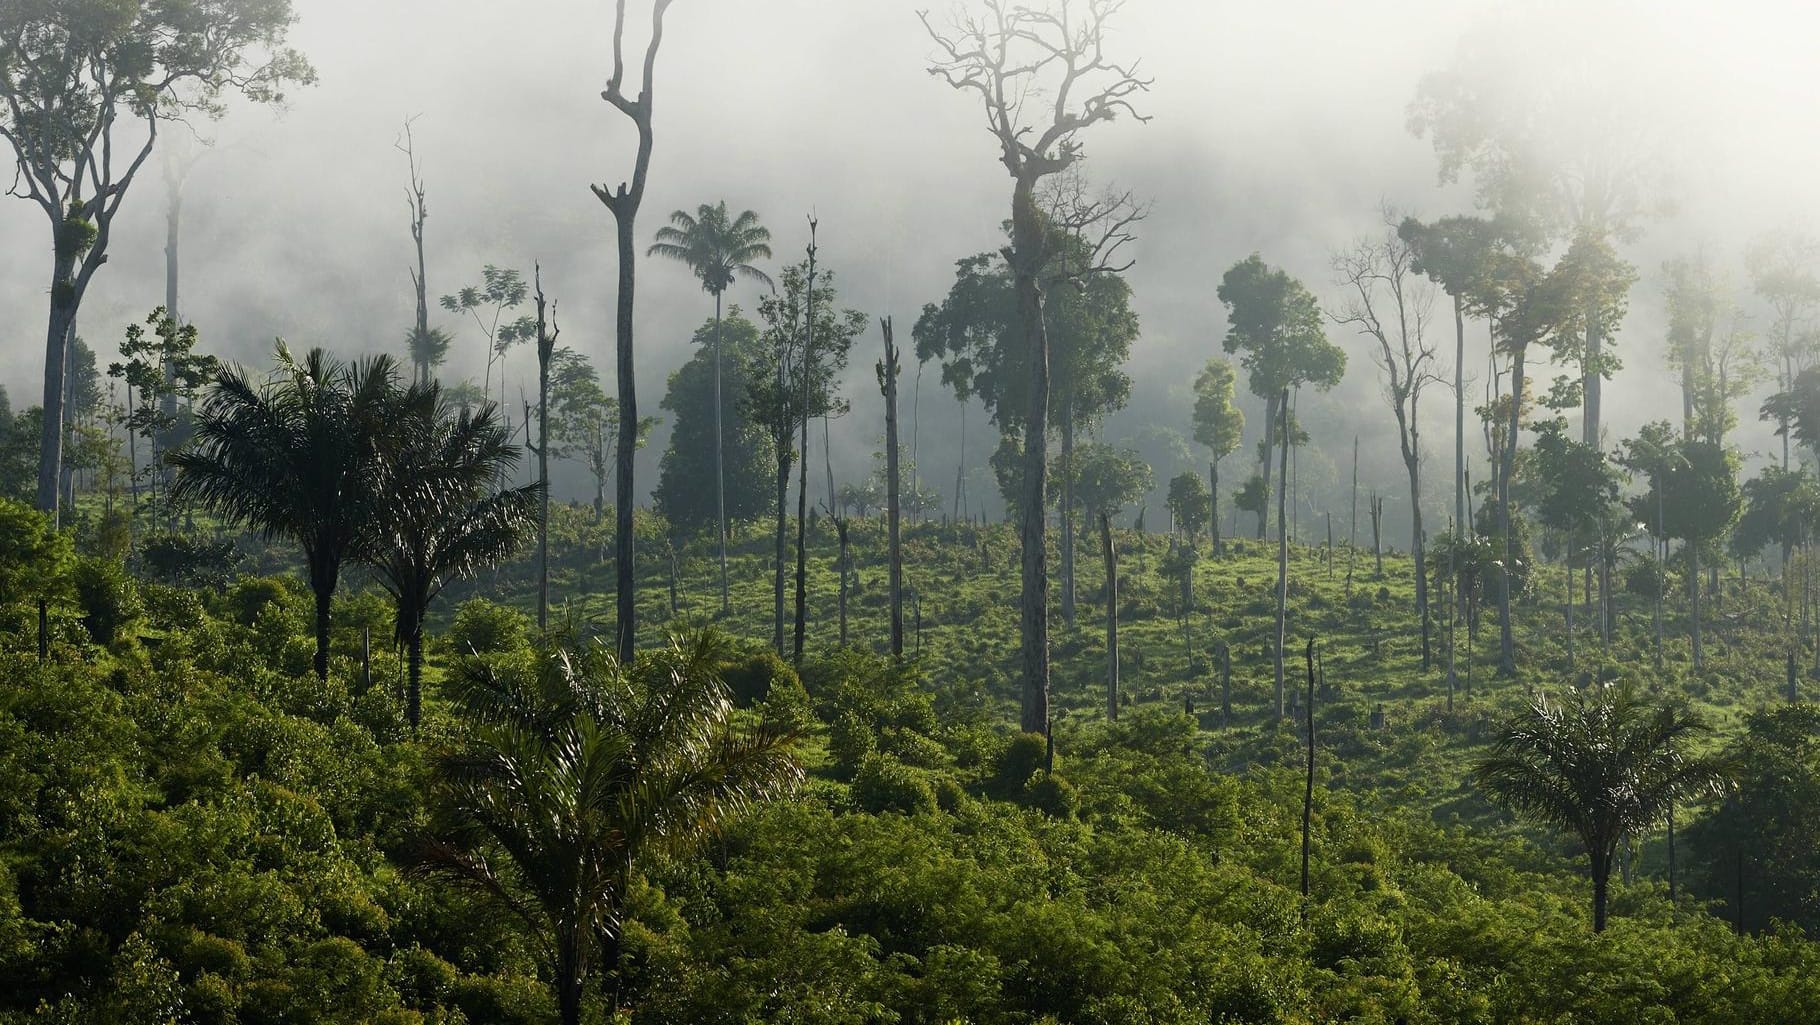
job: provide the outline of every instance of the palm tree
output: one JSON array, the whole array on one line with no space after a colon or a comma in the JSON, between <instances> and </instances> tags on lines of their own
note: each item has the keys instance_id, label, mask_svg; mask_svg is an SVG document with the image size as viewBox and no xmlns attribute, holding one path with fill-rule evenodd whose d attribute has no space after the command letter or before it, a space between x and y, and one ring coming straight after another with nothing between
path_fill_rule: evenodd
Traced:
<instances>
[{"instance_id":1,"label":"palm tree","mask_svg":"<svg viewBox=\"0 0 1820 1025\"><path fill-rule=\"evenodd\" d=\"M396 398L397 363L386 355L346 365L317 348L297 363L280 342L277 370L265 384L255 385L239 367L221 368L201 413L193 444L170 458L177 471L172 496L180 501L195 501L230 522L259 530L266 538L287 537L302 546L310 588L315 596L316 675L327 679L330 608L342 563L353 555L369 503L373 467L377 458L376 428L384 428L384 408Z\"/></svg>"},{"instance_id":2,"label":"palm tree","mask_svg":"<svg viewBox=\"0 0 1820 1025\"><path fill-rule=\"evenodd\" d=\"M502 676L480 666L457 676L453 689L459 705L474 720L470 750L443 760L440 828L420 846L419 869L455 878L488 894L529 926L551 964L563 1025L580 1021L583 983L597 968L603 976L617 969L628 889L649 859L683 855L749 805L780 795L800 779L792 731L762 725L744 733L733 729L731 696L719 676L727 651L716 633L673 640L628 668L602 646L547 651L531 678Z\"/></svg>"},{"instance_id":3,"label":"palm tree","mask_svg":"<svg viewBox=\"0 0 1820 1025\"><path fill-rule=\"evenodd\" d=\"M687 265L715 301L714 399L715 449L720 581L723 617L730 612L728 591L727 540L723 465L724 457L721 324L723 294L739 276L770 286L771 278L750 264L754 260L771 258L770 232L759 223L757 214L747 209L731 220L725 201L712 205L700 205L695 216L679 209L671 215L671 224L659 229L647 255L672 259Z\"/></svg>"},{"instance_id":4,"label":"palm tree","mask_svg":"<svg viewBox=\"0 0 1820 1025\"><path fill-rule=\"evenodd\" d=\"M400 393L389 412L384 455L375 468L373 506L358 542L359 557L371 567L395 603L396 637L408 652L408 718L414 728L420 723L424 623L428 608L447 583L512 555L534 522L543 484L496 491L495 487L521 457L490 401L472 409L458 409L434 383Z\"/></svg>"},{"instance_id":5,"label":"palm tree","mask_svg":"<svg viewBox=\"0 0 1820 1025\"><path fill-rule=\"evenodd\" d=\"M1505 724L1493 743L1491 753L1474 768L1475 780L1499 801L1540 824L1576 833L1588 853L1593 885L1593 928L1596 933L1605 928L1608 885L1617 844L1626 836L1646 830L1670 813L1676 800L1716 788L1722 775L1717 761L1690 756L1683 751L1685 741L1710 729L1699 715L1681 704L1651 704L1627 684L1575 695L1553 706L1541 698Z\"/></svg>"}]
</instances>

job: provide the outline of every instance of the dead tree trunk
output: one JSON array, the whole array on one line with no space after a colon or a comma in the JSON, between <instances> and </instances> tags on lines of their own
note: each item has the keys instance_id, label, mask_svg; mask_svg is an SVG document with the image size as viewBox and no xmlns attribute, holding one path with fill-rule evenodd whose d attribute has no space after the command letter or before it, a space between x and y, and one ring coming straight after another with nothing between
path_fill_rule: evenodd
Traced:
<instances>
[{"instance_id":1,"label":"dead tree trunk","mask_svg":"<svg viewBox=\"0 0 1820 1025\"><path fill-rule=\"evenodd\" d=\"M1379 579L1383 578L1383 559L1381 539L1381 526L1385 500L1374 491L1368 499L1371 524L1375 565L1375 577Z\"/></svg>"},{"instance_id":2,"label":"dead tree trunk","mask_svg":"<svg viewBox=\"0 0 1820 1025\"><path fill-rule=\"evenodd\" d=\"M665 13L673 0L653 0L651 33L643 64L642 86L635 99L623 92L626 66L622 49L627 0L617 0L613 37L613 69L602 98L635 124L638 142L631 181L612 189L602 184L589 187L615 219L618 256L618 287L616 317L616 360L619 424L615 489L616 652L621 663L629 665L635 656L636 608L634 549L634 459L637 447L638 421L634 351L634 311L636 262L635 221L644 196L653 147L652 114L655 61L663 36Z\"/></svg>"},{"instance_id":3,"label":"dead tree trunk","mask_svg":"<svg viewBox=\"0 0 1820 1025\"><path fill-rule=\"evenodd\" d=\"M548 419L551 364L560 330L554 322L554 303L549 306L549 317L546 321L546 298L541 286L541 265L534 265L535 299L537 314L537 354L539 371L538 444L532 448L538 460L539 504L538 548L538 627L540 635L547 633L549 596L549 428Z\"/></svg>"}]
</instances>

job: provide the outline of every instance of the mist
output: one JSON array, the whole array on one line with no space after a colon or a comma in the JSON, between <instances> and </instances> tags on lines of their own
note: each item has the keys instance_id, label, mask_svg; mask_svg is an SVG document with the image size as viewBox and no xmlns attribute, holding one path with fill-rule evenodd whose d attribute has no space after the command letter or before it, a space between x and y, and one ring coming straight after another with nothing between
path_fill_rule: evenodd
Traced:
<instances>
[{"instance_id":1,"label":"mist","mask_svg":"<svg viewBox=\"0 0 1820 1025\"><path fill-rule=\"evenodd\" d=\"M1701 252L1728 278L1745 313L1759 312L1739 256L1760 233L1820 221L1811 168L1820 165L1820 94L1811 88L1811 40L1820 36L1820 15L1799 4L1393 2L1244 5L1133 0L1118 23L1116 43L1155 83L1138 103L1148 123L1126 119L1088 134L1086 175L1152 203L1128 272L1144 333L1132 350L1132 402L1098 429L1103 440L1126 441L1153 427L1189 433L1190 383L1226 330L1215 288L1222 270L1255 250L1337 303L1331 254L1381 227L1385 207L1425 218L1472 211L1473 182L1439 185L1432 144L1408 131L1407 110L1421 77L1469 54L1501 54L1510 70L1588 67L1636 111L1662 184L1660 208L1619 251L1640 273L1614 344L1625 364L1605 393L1610 443L1669 413L1661 264ZM615 264L610 216L587 189L628 177L633 139L599 94L610 60L609 4L298 0L293 41L317 66L320 84L293 92L283 111L242 107L195 130L210 144L185 188L182 314L199 327L206 352L263 366L277 338L342 354L401 350L413 308L401 125L412 118L427 191L430 298L478 281L483 264L541 271L559 306L563 340L610 373ZM892 0L684 0L672 9L657 79L655 157L639 229L642 246L671 210L720 200L759 212L772 231L777 267L800 258L811 212L820 220L821 263L837 272L842 304L907 325L947 291L956 259L999 247L1010 188L976 102L926 74L933 49L910 4ZM106 364L125 328L164 301L164 185L156 156L128 195L105 266L84 302L79 331ZM1302 401L1315 443L1301 469L1342 488L1352 436L1362 437L1361 481L1394 494L1402 477L1393 427L1363 340L1336 324L1328 333L1351 357L1344 384ZM18 408L37 401L51 240L39 210L15 199L0 209L0 376ZM640 412L653 414L712 302L680 266L640 262L637 331ZM958 411L933 364L903 384L925 475L952 500ZM872 365L880 348L876 327L857 343L846 389L854 410L833 432L837 477L867 474L883 428ZM1422 411L1430 481L1440 492L1451 460L1451 394L1434 387ZM433 307L432 322L455 335L444 378L479 377L484 343L475 328ZM1736 440L1749 457L1772 447L1750 398ZM980 409L970 411L969 463L982 465L993 443ZM639 461L639 489L652 487L668 430L660 426ZM535 357L519 349L507 363L512 388L532 388ZM996 518L1002 508L988 472L973 475L968 489ZM1468 375L1483 378L1483 324L1469 326ZM742 282L726 298L752 311L760 292ZM579 468L566 467L560 497L583 494ZM1261 406L1244 395L1251 440Z\"/></svg>"}]
</instances>

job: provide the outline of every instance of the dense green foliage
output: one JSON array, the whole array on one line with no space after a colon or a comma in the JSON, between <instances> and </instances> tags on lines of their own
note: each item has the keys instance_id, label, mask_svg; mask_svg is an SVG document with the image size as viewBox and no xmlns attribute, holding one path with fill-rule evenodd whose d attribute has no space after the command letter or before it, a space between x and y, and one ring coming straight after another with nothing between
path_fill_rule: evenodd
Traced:
<instances>
[{"instance_id":1,"label":"dense green foliage","mask_svg":"<svg viewBox=\"0 0 1820 1025\"><path fill-rule=\"evenodd\" d=\"M1475 652L1472 697L1449 716L1433 679L1414 676L1404 559L1347 592L1318 549L1292 551L1291 623L1324 639L1311 900L1298 897L1299 735L1268 715L1269 556L1259 546L1191 564L1196 615L1214 614L1217 634L1179 618L1162 541L1121 531L1128 715L1105 724L1092 587L1079 629L1058 639L1054 768L1042 737L1008 732L1013 702L1002 529L912 528L907 539L912 585L923 585L921 657L903 668L828 643L833 534L821 524L812 531L812 653L801 680L769 652L732 655L722 671L748 725L805 731L812 777L796 795L738 818L700 854L643 861L628 887L618 971L594 974L584 991L585 1021L617 1008L627 1021L1000 1022L1623 1021L1782 1022L1820 1015L1820 947L1787 930L1740 936L1699 902L1730 899L1740 837L1748 837L1744 912L1750 926L1811 917L1811 844L1782 810L1812 807L1812 706L1739 716L1776 698L1776 640L1749 627L1745 610L1777 599L1760 585L1728 585L1705 676L1688 677L1682 644L1661 676L1619 653L1607 667L1649 693L1685 693L1737 747L1738 799L1687 806L1679 911L1665 899L1662 832L1641 831L1631 883L1613 878L1611 927L1593 936L1579 844L1510 826L1467 780L1466 767L1523 686L1485 683L1492 652ZM340 603L328 682L311 675L311 601L295 583L254 578L205 594L80 568L51 547L8 557L54 586L51 662L34 663L31 616L5 617L0 752L0 978L5 1021L553 1021L557 1011L544 939L480 895L414 869L439 813L438 763L492 728L456 683L465 659L508 675L537 664L522 611L472 598L433 645L424 733L411 740L404 721L402 660L381 648L363 689L357 624L387 616L365 593ZM883 641L882 532L877 521L854 520L856 633L864 648ZM754 536L736 546L733 632L764 634L764 540ZM1564 661L1556 612L1539 601L1521 607L1520 645L1541 686ZM714 545L707 538L683 552L684 614L715 605ZM1224 728L1210 698L1216 646L1234 651L1233 724ZM1619 601L1619 651L1647 645L1646 602ZM558 590L582 585L592 560L564 539ZM487 590L517 600L534 578L521 562ZM655 564L640 600L657 619L666 601ZM589 517L574 511L552 533L570 539Z\"/></svg>"}]
</instances>

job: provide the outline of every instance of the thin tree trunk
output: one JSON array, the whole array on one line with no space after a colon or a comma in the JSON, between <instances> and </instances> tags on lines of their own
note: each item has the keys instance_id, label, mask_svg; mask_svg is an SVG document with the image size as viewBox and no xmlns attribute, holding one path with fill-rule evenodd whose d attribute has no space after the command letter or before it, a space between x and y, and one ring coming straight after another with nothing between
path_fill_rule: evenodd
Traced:
<instances>
[{"instance_id":1,"label":"thin tree trunk","mask_svg":"<svg viewBox=\"0 0 1820 1025\"><path fill-rule=\"evenodd\" d=\"M1572 540L1569 539L1566 557L1565 570L1566 586L1565 599L1565 641L1569 672L1573 671L1576 663L1574 617L1574 583L1572 553Z\"/></svg>"},{"instance_id":2,"label":"thin tree trunk","mask_svg":"<svg viewBox=\"0 0 1820 1025\"><path fill-rule=\"evenodd\" d=\"M1232 717L1231 706L1231 658L1230 643L1221 645L1220 653L1221 693L1221 720L1222 726L1229 725Z\"/></svg>"},{"instance_id":3,"label":"thin tree trunk","mask_svg":"<svg viewBox=\"0 0 1820 1025\"><path fill-rule=\"evenodd\" d=\"M1523 398L1526 349L1518 346L1512 354L1511 379L1511 408L1507 435L1501 451L1503 466L1499 475L1499 523L1501 534L1501 564L1499 573L1500 649L1500 674L1512 676L1516 672L1513 624L1511 610L1511 582L1508 567L1511 559L1510 534L1512 527L1510 491L1520 426L1520 416Z\"/></svg>"},{"instance_id":4,"label":"thin tree trunk","mask_svg":"<svg viewBox=\"0 0 1820 1025\"><path fill-rule=\"evenodd\" d=\"M1068 628L1072 630L1075 624L1075 544L1074 515L1075 509L1073 468L1074 437L1071 395L1065 395L1060 409L1061 431L1062 487L1061 519L1062 535L1061 543L1062 583L1061 605L1063 617Z\"/></svg>"},{"instance_id":5,"label":"thin tree trunk","mask_svg":"<svg viewBox=\"0 0 1820 1025\"><path fill-rule=\"evenodd\" d=\"M1301 843L1301 895L1306 899L1310 891L1311 828L1315 770L1315 725L1316 677L1314 665L1315 641L1310 637L1305 652L1307 668L1307 697L1306 710L1307 722L1306 771Z\"/></svg>"},{"instance_id":6,"label":"thin tree trunk","mask_svg":"<svg viewBox=\"0 0 1820 1025\"><path fill-rule=\"evenodd\" d=\"M1120 693L1118 635L1118 585L1117 552L1113 541L1108 514L1103 512L1099 515L1106 576L1106 622L1108 702L1107 709L1109 721L1116 721L1118 717Z\"/></svg>"},{"instance_id":7,"label":"thin tree trunk","mask_svg":"<svg viewBox=\"0 0 1820 1025\"><path fill-rule=\"evenodd\" d=\"M848 614L849 576L850 570L849 523L845 515L834 520L838 536L839 547L838 554L839 585L838 600L839 643L844 649L849 643Z\"/></svg>"},{"instance_id":8,"label":"thin tree trunk","mask_svg":"<svg viewBox=\"0 0 1820 1025\"><path fill-rule=\"evenodd\" d=\"M787 526L786 514L790 466L789 445L787 441L779 443L776 465L774 553L774 571L773 575L774 605L773 646L780 657L786 654L784 635L785 591L785 569Z\"/></svg>"},{"instance_id":9,"label":"thin tree trunk","mask_svg":"<svg viewBox=\"0 0 1820 1025\"><path fill-rule=\"evenodd\" d=\"M549 430L548 419L551 363L553 359L556 335L547 327L545 313L546 301L541 285L541 268L536 266L534 273L536 284L538 383L538 444L536 448L538 481L540 486L538 538L538 627L540 635L547 635L549 595Z\"/></svg>"},{"instance_id":10,"label":"thin tree trunk","mask_svg":"<svg viewBox=\"0 0 1820 1025\"><path fill-rule=\"evenodd\" d=\"M966 443L966 400L959 401L959 455L957 461L956 479L953 503L953 518L957 523L963 521L967 514L965 483Z\"/></svg>"},{"instance_id":11,"label":"thin tree trunk","mask_svg":"<svg viewBox=\"0 0 1820 1025\"><path fill-rule=\"evenodd\" d=\"M1603 326L1597 299L1589 300L1586 313L1585 334L1587 367L1583 375L1583 443L1597 451L1600 446L1602 375L1599 365L1603 340Z\"/></svg>"},{"instance_id":12,"label":"thin tree trunk","mask_svg":"<svg viewBox=\"0 0 1820 1025\"><path fill-rule=\"evenodd\" d=\"M802 365L803 379L800 436L800 458L797 521L793 640L792 652L793 662L800 666L804 651L806 630L806 532L808 508L807 487L812 389L814 374L814 307L817 246L815 240L817 221L811 216L810 223L811 240L808 249L808 269L805 304L805 330Z\"/></svg>"},{"instance_id":13,"label":"thin tree trunk","mask_svg":"<svg viewBox=\"0 0 1820 1025\"><path fill-rule=\"evenodd\" d=\"M1288 551L1288 534L1286 520L1288 459L1289 453L1288 445L1284 443L1279 454L1279 482L1277 508L1278 542L1278 568L1276 626L1276 642L1274 648L1274 674L1276 715L1279 720L1285 716L1285 676L1286 614ZM1278 402L1283 436L1288 438L1288 390L1284 389Z\"/></svg>"},{"instance_id":14,"label":"thin tree trunk","mask_svg":"<svg viewBox=\"0 0 1820 1025\"><path fill-rule=\"evenodd\" d=\"M1690 600L1690 620L1693 668L1697 673L1703 669L1703 653L1700 608L1699 550L1698 537L1690 536L1685 544L1689 564L1688 575L1688 588Z\"/></svg>"},{"instance_id":15,"label":"thin tree trunk","mask_svg":"<svg viewBox=\"0 0 1820 1025\"><path fill-rule=\"evenodd\" d=\"M901 539L899 431L897 413L897 376L900 369L899 350L895 347L892 321L885 317L881 322L886 357L879 370L886 411L887 522L890 625L890 645L893 659L902 659L904 644Z\"/></svg>"},{"instance_id":16,"label":"thin tree trunk","mask_svg":"<svg viewBox=\"0 0 1820 1025\"><path fill-rule=\"evenodd\" d=\"M1353 449L1351 488L1351 500L1348 566L1346 578L1346 596L1350 599L1353 582L1357 551L1357 517L1359 438L1355 435Z\"/></svg>"},{"instance_id":17,"label":"thin tree trunk","mask_svg":"<svg viewBox=\"0 0 1820 1025\"><path fill-rule=\"evenodd\" d=\"M717 529L721 607L722 618L730 615L730 603L728 573L728 529L726 513L724 470L723 385L723 338L722 293L715 291L715 336L713 372Z\"/></svg>"},{"instance_id":18,"label":"thin tree trunk","mask_svg":"<svg viewBox=\"0 0 1820 1025\"><path fill-rule=\"evenodd\" d=\"M1425 673L1430 670L1432 663L1430 609L1425 562L1425 535L1420 498L1420 471L1419 440L1414 428L1415 409L1412 402L1411 415L1411 427L1407 449L1406 464L1410 484L1412 524L1412 554L1415 564L1415 600L1420 623L1421 657L1421 670Z\"/></svg>"},{"instance_id":19,"label":"thin tree trunk","mask_svg":"<svg viewBox=\"0 0 1820 1025\"><path fill-rule=\"evenodd\" d=\"M1216 558L1223 556L1223 544L1218 524L1219 514L1218 496L1219 492L1218 459L1212 459L1209 464L1210 522L1212 553Z\"/></svg>"},{"instance_id":20,"label":"thin tree trunk","mask_svg":"<svg viewBox=\"0 0 1820 1025\"><path fill-rule=\"evenodd\" d=\"M1652 538L1657 550L1657 565L1658 577L1655 588L1653 607L1655 649L1654 654L1655 668L1662 669L1664 654L1664 626L1663 605L1667 582L1667 539L1662 529L1665 522L1663 483L1656 484L1658 521L1655 534Z\"/></svg>"},{"instance_id":21,"label":"thin tree trunk","mask_svg":"<svg viewBox=\"0 0 1820 1025\"><path fill-rule=\"evenodd\" d=\"M1381 539L1381 533L1383 510L1383 499L1374 492L1369 499L1375 567L1375 578L1382 579L1384 574L1383 567L1383 555Z\"/></svg>"}]
</instances>

